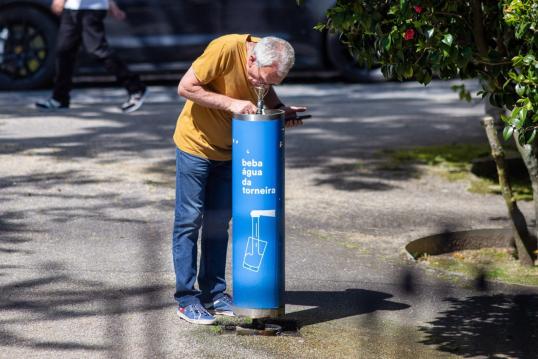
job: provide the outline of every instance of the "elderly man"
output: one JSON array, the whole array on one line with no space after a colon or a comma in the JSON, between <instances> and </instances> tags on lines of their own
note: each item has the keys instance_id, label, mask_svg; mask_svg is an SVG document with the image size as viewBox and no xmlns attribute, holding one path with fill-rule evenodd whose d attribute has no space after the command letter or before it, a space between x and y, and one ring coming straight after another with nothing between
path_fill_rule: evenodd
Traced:
<instances>
[{"instance_id":1,"label":"elderly man","mask_svg":"<svg viewBox=\"0 0 538 359\"><path fill-rule=\"evenodd\" d=\"M257 112L255 87L263 86L269 89L264 103L267 108L282 109L286 112L286 128L302 124L295 113L304 111L305 107L288 107L281 102L272 88L283 80L294 63L294 50L288 42L274 37L257 38L249 35L225 35L212 41L201 56L194 61L179 83L178 93L188 99L178 119L174 137L176 147L176 200L173 233L173 258L176 277L176 291L174 296L179 305L177 313L183 320L198 324L213 324L216 318L212 314L233 316L231 297L226 292L225 270L228 239L228 227L231 216L231 151L232 147L231 128L232 113L253 114ZM197 277L197 241L200 228L202 228L200 266ZM199 291L195 289L196 276L198 280Z\"/></svg>"}]
</instances>

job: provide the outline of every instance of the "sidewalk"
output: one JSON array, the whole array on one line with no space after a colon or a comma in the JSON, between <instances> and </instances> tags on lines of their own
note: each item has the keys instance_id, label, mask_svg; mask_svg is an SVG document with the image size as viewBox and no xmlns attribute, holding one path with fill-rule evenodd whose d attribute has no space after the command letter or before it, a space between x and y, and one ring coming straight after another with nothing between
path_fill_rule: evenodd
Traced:
<instances>
[{"instance_id":1,"label":"sidewalk","mask_svg":"<svg viewBox=\"0 0 538 359\"><path fill-rule=\"evenodd\" d=\"M529 288L492 285L487 293L414 265L402 257L402 248L409 240L448 229L458 230L507 226L506 210L500 196L471 194L461 182L449 182L431 174L420 178L378 169L379 153L383 149L456 143L486 143L479 121L484 107L477 102L460 102L448 83L438 82L426 88L413 83L362 85L324 84L280 86L278 90L285 103L308 106L313 117L302 127L286 132L286 317L300 321L302 337L245 337L215 334L210 328L191 325L176 318L172 296L174 280L170 249L175 180L173 130L183 102L175 95L175 87L152 87L143 109L125 116L117 108L125 96L121 89L87 89L75 91L71 109L52 114L35 111L32 102L49 94L45 91L0 94L0 358L162 358L363 358L536 357L537 327L529 318L537 318L538 291ZM520 204L526 214L532 213L531 203Z\"/></svg>"}]
</instances>

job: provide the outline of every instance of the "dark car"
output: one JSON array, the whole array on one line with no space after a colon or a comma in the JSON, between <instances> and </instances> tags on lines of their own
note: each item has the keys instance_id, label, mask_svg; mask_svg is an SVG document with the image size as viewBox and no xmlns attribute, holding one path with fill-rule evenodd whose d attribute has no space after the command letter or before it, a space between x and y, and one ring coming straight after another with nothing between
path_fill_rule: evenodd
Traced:
<instances>
[{"instance_id":1,"label":"dark car","mask_svg":"<svg viewBox=\"0 0 538 359\"><path fill-rule=\"evenodd\" d=\"M350 80L364 80L369 73L355 66L351 58L335 36L313 30L313 26L324 19L325 10L333 4L334 0L318 0L306 1L304 5L298 6L295 0L116 0L117 4L127 13L127 19L121 22L110 19L106 20L108 41L122 59L126 61L131 69L139 73L160 73L184 71L212 39L220 35L230 33L249 33L259 36L273 35L286 39L294 46L296 53L295 71L337 70ZM40 87L51 83L54 71L54 52L59 19L50 12L50 0L0 0L0 89L26 89ZM78 74L103 71L90 56L79 56Z\"/></svg>"}]
</instances>

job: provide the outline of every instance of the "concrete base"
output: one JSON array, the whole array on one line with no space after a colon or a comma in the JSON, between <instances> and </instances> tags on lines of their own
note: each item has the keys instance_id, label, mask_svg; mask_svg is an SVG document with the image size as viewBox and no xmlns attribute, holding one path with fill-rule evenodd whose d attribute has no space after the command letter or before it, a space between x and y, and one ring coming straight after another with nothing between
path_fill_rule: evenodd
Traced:
<instances>
[{"instance_id":1,"label":"concrete base","mask_svg":"<svg viewBox=\"0 0 538 359\"><path fill-rule=\"evenodd\" d=\"M284 316L285 312L284 307L273 309L258 309L248 308L234 307L234 313L239 316L248 317L255 319L268 318L276 318Z\"/></svg>"}]
</instances>

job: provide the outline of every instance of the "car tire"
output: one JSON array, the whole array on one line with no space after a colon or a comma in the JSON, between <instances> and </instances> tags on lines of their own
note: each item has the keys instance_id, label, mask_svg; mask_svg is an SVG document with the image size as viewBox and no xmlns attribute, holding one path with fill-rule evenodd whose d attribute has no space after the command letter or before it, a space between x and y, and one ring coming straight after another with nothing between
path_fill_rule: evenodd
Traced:
<instances>
[{"instance_id":1,"label":"car tire","mask_svg":"<svg viewBox=\"0 0 538 359\"><path fill-rule=\"evenodd\" d=\"M37 88L50 84L54 74L54 64L56 41L58 26L53 17L35 8L10 7L0 10L0 90L15 90Z\"/></svg>"},{"instance_id":2,"label":"car tire","mask_svg":"<svg viewBox=\"0 0 538 359\"><path fill-rule=\"evenodd\" d=\"M337 70L344 80L351 82L373 82L383 80L378 69L369 69L358 65L344 44L342 44L338 34L332 33L327 33L326 41L327 55L330 63L335 70Z\"/></svg>"}]
</instances>

